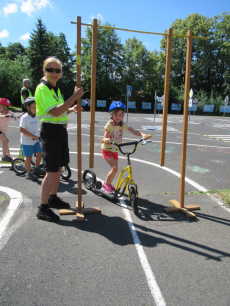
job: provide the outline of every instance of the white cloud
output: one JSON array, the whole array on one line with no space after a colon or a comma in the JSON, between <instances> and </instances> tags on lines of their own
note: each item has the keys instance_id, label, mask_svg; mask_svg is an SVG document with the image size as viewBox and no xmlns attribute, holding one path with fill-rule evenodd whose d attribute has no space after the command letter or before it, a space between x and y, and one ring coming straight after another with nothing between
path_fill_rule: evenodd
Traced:
<instances>
[{"instance_id":1,"label":"white cloud","mask_svg":"<svg viewBox=\"0 0 230 306\"><path fill-rule=\"evenodd\" d=\"M35 3L35 5L38 9L45 8L47 5L50 6L50 1L48 0L35 0L34 5Z\"/></svg>"},{"instance_id":2,"label":"white cloud","mask_svg":"<svg viewBox=\"0 0 230 306\"><path fill-rule=\"evenodd\" d=\"M10 37L9 36L9 30L8 32L5 28L1 33L0 31L0 38Z\"/></svg>"},{"instance_id":3,"label":"white cloud","mask_svg":"<svg viewBox=\"0 0 230 306\"><path fill-rule=\"evenodd\" d=\"M24 40L28 40L30 37L30 33L27 33L23 35L18 39Z\"/></svg>"},{"instance_id":4,"label":"white cloud","mask_svg":"<svg viewBox=\"0 0 230 306\"><path fill-rule=\"evenodd\" d=\"M29 16L31 16L31 14L34 10L35 12L34 2L33 4L31 0L27 0L29 1L23 1L21 5L21 11L22 13L26 13Z\"/></svg>"},{"instance_id":5,"label":"white cloud","mask_svg":"<svg viewBox=\"0 0 230 306\"><path fill-rule=\"evenodd\" d=\"M99 13L98 15L97 13L97 19L103 21L104 20L103 16Z\"/></svg>"},{"instance_id":6,"label":"white cloud","mask_svg":"<svg viewBox=\"0 0 230 306\"><path fill-rule=\"evenodd\" d=\"M22 13L26 13L29 16L31 16L31 13L46 7L46 6L50 6L51 8L51 4L49 0L25 0L27 1L22 1L21 7L21 11Z\"/></svg>"},{"instance_id":7,"label":"white cloud","mask_svg":"<svg viewBox=\"0 0 230 306\"><path fill-rule=\"evenodd\" d=\"M97 15L97 17L96 17L93 15L91 15L91 19L92 21L89 23L93 23L92 22L94 18L95 19L96 18L97 20L102 22L104 20L103 16L99 13Z\"/></svg>"},{"instance_id":8,"label":"white cloud","mask_svg":"<svg viewBox=\"0 0 230 306\"><path fill-rule=\"evenodd\" d=\"M18 11L18 7L17 4L13 3L11 4L9 4L3 8L4 14L7 15L12 13L16 13Z\"/></svg>"}]
</instances>

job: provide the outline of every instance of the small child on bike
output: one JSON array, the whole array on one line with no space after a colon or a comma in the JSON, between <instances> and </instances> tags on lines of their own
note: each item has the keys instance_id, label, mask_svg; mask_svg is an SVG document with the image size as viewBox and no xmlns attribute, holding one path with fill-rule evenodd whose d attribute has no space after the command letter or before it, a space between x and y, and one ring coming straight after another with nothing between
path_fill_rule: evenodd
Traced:
<instances>
[{"instance_id":1,"label":"small child on bike","mask_svg":"<svg viewBox=\"0 0 230 306\"><path fill-rule=\"evenodd\" d=\"M107 193L112 193L115 191L115 187L111 184L118 170L118 153L115 147L113 150L111 147L111 142L121 143L122 139L123 133L127 130L136 136L139 136L146 140L148 139L148 135L140 132L127 125L123 120L124 115L126 107L122 102L118 101L113 101L109 108L109 112L111 116L111 120L108 121L104 128L105 132L104 133L104 143L102 143L101 148L103 159L105 159L111 168L101 189Z\"/></svg>"},{"instance_id":2,"label":"small child on bike","mask_svg":"<svg viewBox=\"0 0 230 306\"><path fill-rule=\"evenodd\" d=\"M39 139L39 121L36 115L36 103L34 97L29 97L24 101L23 106L29 111L23 115L20 122L21 142L23 153L25 157L25 166L27 174L26 175L26 179L34 181L38 179L37 175L43 175L46 173L39 167L42 157L42 150L41 145ZM35 166L32 174L31 171L31 162L33 154L36 154L35 162Z\"/></svg>"},{"instance_id":3,"label":"small child on bike","mask_svg":"<svg viewBox=\"0 0 230 306\"><path fill-rule=\"evenodd\" d=\"M9 140L5 134L7 131L9 126L10 120L12 117L15 121L17 120L15 117L14 113L9 110L9 108L11 105L10 101L8 99L4 98L0 98L0 141L1 141L3 146L2 151L3 149L3 154L2 161L7 162L12 162L13 160L10 155L9 146L8 148Z\"/></svg>"}]
</instances>

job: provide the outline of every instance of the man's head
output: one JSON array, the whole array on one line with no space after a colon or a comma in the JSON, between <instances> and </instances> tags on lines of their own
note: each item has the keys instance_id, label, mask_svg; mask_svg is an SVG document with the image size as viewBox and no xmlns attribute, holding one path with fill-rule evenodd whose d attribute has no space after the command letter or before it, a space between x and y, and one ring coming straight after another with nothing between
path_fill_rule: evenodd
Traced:
<instances>
[{"instance_id":1,"label":"man's head","mask_svg":"<svg viewBox=\"0 0 230 306\"><path fill-rule=\"evenodd\" d=\"M23 79L23 86L27 88L27 90L30 86L30 80L28 78L24 78L26 79Z\"/></svg>"}]
</instances>

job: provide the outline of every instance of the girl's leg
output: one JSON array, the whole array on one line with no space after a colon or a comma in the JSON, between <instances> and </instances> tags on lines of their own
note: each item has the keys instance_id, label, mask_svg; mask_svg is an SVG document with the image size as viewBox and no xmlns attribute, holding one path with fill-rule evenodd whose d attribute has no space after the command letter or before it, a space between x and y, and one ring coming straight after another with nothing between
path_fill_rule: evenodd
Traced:
<instances>
[{"instance_id":1,"label":"girl's leg","mask_svg":"<svg viewBox=\"0 0 230 306\"><path fill-rule=\"evenodd\" d=\"M50 194L57 194L57 190L60 182L60 173L62 168L61 167L59 172L46 172L46 174L42 182L41 187L41 204L48 204L48 202Z\"/></svg>"},{"instance_id":2,"label":"girl's leg","mask_svg":"<svg viewBox=\"0 0 230 306\"><path fill-rule=\"evenodd\" d=\"M111 169L106 178L105 183L106 185L110 185L112 182L118 170L118 160L116 160L112 157L108 158L106 160L111 167Z\"/></svg>"},{"instance_id":3,"label":"girl's leg","mask_svg":"<svg viewBox=\"0 0 230 306\"><path fill-rule=\"evenodd\" d=\"M31 164L32 156L28 156L30 157L26 157L25 160L25 165L26 171L27 173L31 173Z\"/></svg>"},{"instance_id":4,"label":"girl's leg","mask_svg":"<svg viewBox=\"0 0 230 306\"><path fill-rule=\"evenodd\" d=\"M1 133L0 136L0 141L2 142L3 146L3 157L6 155L10 157L10 152L8 146L9 141L7 137L6 137L4 133Z\"/></svg>"}]
</instances>

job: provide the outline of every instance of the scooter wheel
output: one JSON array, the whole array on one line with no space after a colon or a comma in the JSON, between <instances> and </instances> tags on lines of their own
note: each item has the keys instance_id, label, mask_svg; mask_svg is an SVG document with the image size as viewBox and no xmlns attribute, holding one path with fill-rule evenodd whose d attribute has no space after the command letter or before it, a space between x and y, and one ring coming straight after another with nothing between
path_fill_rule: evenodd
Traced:
<instances>
[{"instance_id":1,"label":"scooter wheel","mask_svg":"<svg viewBox=\"0 0 230 306\"><path fill-rule=\"evenodd\" d=\"M85 187L85 188L89 190L93 188L93 184L94 186L96 182L96 174L91 170L88 169L84 171L83 176L83 183Z\"/></svg>"},{"instance_id":2,"label":"scooter wheel","mask_svg":"<svg viewBox=\"0 0 230 306\"><path fill-rule=\"evenodd\" d=\"M130 187L129 194L130 192L130 198L131 204L133 208L133 209L135 216L138 212L137 200L136 191L134 187Z\"/></svg>"},{"instance_id":3,"label":"scooter wheel","mask_svg":"<svg viewBox=\"0 0 230 306\"><path fill-rule=\"evenodd\" d=\"M71 176L72 173L70 167L68 166L64 166L62 169L61 173L61 177L65 180L68 180Z\"/></svg>"},{"instance_id":4,"label":"scooter wheel","mask_svg":"<svg viewBox=\"0 0 230 306\"><path fill-rule=\"evenodd\" d=\"M26 173L25 164L25 163L24 159L20 158L15 158L12 163L12 167L15 172L19 175L22 175Z\"/></svg>"}]
</instances>

